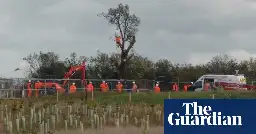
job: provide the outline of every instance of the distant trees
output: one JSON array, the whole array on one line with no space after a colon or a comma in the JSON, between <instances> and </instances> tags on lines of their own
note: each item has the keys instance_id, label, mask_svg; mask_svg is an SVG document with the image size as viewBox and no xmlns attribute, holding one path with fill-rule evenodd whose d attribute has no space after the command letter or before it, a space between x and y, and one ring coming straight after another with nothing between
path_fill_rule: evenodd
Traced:
<instances>
[{"instance_id":1,"label":"distant trees","mask_svg":"<svg viewBox=\"0 0 256 134\"><path fill-rule=\"evenodd\" d=\"M106 19L108 23L115 26L120 35L121 41L119 44L120 53L109 53L97 52L97 56L93 57L79 56L74 52L71 53L69 58L67 58L63 61L60 60L58 54L51 52L46 52L32 53L23 59L29 64L28 72L30 77L39 78L63 78L65 72L72 66L77 65L86 60L87 65L86 72L87 78L94 79L114 79L118 78L131 79L154 79L159 76L165 77L170 80L178 79L181 81L196 81L201 75L209 73L218 74L234 74L236 70L240 70L239 73L244 73L249 79L256 79L256 59L254 58L239 62L227 55L218 55L212 58L212 60L205 64L200 65L182 64L175 64L167 59L160 59L156 62L153 61L136 53L133 48L136 42L136 34L139 30L139 26L141 21L135 14L131 14L129 6L121 3L115 8L110 8L107 12L103 12L97 15ZM72 78L81 78L81 73L77 72Z\"/></svg>"},{"instance_id":2,"label":"distant trees","mask_svg":"<svg viewBox=\"0 0 256 134\"><path fill-rule=\"evenodd\" d=\"M256 58L252 58L239 62L227 55L218 55L212 58L212 60L205 64L192 66L191 64L175 64L167 59L161 59L155 62L151 60L136 53L135 52L130 61L127 61L127 65L125 72L126 79L154 79L158 76L164 76L171 80L179 78L180 81L194 81L204 74L235 74L235 70L240 70L239 73L245 74L248 78L252 79L256 79L256 75L255 71L256 65ZM120 54L116 53L112 53L108 54L106 53L98 52L97 56L93 57L78 56L73 52L68 59L67 57L64 61L60 61L58 54L51 52L41 52L37 53L32 53L23 59L28 62L29 66L28 72L30 75L30 77L39 78L63 78L64 74L68 70L71 65L79 65L82 61L86 61L87 65L87 78L94 79L112 79L118 78L117 73L120 61L119 58ZM81 72L77 72L72 78L81 78Z\"/></svg>"},{"instance_id":3,"label":"distant trees","mask_svg":"<svg viewBox=\"0 0 256 134\"><path fill-rule=\"evenodd\" d=\"M57 54L53 52L47 52L45 53L40 51L39 53L33 53L28 55L27 57L23 58L29 65L29 67L28 71L29 77L40 78L58 78L63 75L63 72L65 72L67 68L66 67L63 61L60 61L59 58L58 54Z\"/></svg>"}]
</instances>

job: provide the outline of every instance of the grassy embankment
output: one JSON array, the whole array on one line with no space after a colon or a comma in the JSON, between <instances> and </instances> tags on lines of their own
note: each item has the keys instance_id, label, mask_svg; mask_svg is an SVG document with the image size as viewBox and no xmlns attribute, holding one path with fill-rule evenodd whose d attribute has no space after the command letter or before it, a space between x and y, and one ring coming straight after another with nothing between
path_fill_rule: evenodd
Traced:
<instances>
[{"instance_id":1,"label":"grassy embankment","mask_svg":"<svg viewBox=\"0 0 256 134\"><path fill-rule=\"evenodd\" d=\"M202 98L200 99L212 98L213 94L215 99L222 98L228 99L233 98L239 99L246 98L256 98L256 92L251 91L243 92L234 91L232 92L183 92L171 93L165 92L156 94L152 92L142 93L132 93L131 102L129 102L129 97L128 93L112 93L114 92L105 93L95 92L94 101L91 100L91 96L89 93L86 102L84 93L78 93L70 95L60 94L58 97L58 103L56 95L48 96L37 98L13 100L0 100L0 120L5 126L0 126L10 133L17 133L21 134L34 133L58 132L63 133L85 133L86 131L91 134L100 132L107 133L120 133L120 130L128 130L122 132L127 134L133 131L137 133L155 133L156 131L163 132L163 107L164 99L170 98L172 99L179 98L183 98L187 99L192 98Z\"/></svg>"}]
</instances>

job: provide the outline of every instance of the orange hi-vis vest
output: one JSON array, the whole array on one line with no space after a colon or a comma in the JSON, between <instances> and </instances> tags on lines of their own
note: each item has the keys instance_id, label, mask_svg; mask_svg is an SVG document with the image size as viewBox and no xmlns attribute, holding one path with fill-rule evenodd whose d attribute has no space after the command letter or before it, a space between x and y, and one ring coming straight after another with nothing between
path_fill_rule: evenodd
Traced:
<instances>
[{"instance_id":1,"label":"orange hi-vis vest","mask_svg":"<svg viewBox=\"0 0 256 134\"><path fill-rule=\"evenodd\" d=\"M77 89L75 85L71 85L69 89L69 93L75 93Z\"/></svg>"},{"instance_id":2,"label":"orange hi-vis vest","mask_svg":"<svg viewBox=\"0 0 256 134\"><path fill-rule=\"evenodd\" d=\"M121 45L121 37L120 36L116 36L116 37L115 41L116 39L116 44Z\"/></svg>"},{"instance_id":3,"label":"orange hi-vis vest","mask_svg":"<svg viewBox=\"0 0 256 134\"><path fill-rule=\"evenodd\" d=\"M178 91L178 86L175 82L175 84L173 84L172 89L174 91Z\"/></svg>"},{"instance_id":4,"label":"orange hi-vis vest","mask_svg":"<svg viewBox=\"0 0 256 134\"><path fill-rule=\"evenodd\" d=\"M156 93L159 93L160 91L160 87L159 86L155 86L154 88Z\"/></svg>"},{"instance_id":5,"label":"orange hi-vis vest","mask_svg":"<svg viewBox=\"0 0 256 134\"><path fill-rule=\"evenodd\" d=\"M32 96L32 93L31 82L28 82L27 85L27 96L30 97Z\"/></svg>"},{"instance_id":6,"label":"orange hi-vis vest","mask_svg":"<svg viewBox=\"0 0 256 134\"><path fill-rule=\"evenodd\" d=\"M204 86L203 90L205 91L209 91L208 90L210 87L210 83L205 83Z\"/></svg>"},{"instance_id":7,"label":"orange hi-vis vest","mask_svg":"<svg viewBox=\"0 0 256 134\"><path fill-rule=\"evenodd\" d=\"M93 84L88 84L87 86L87 90L88 92L92 92L94 89L94 88Z\"/></svg>"},{"instance_id":8,"label":"orange hi-vis vest","mask_svg":"<svg viewBox=\"0 0 256 134\"><path fill-rule=\"evenodd\" d=\"M100 86L102 92L107 92L108 88L108 85L106 83L102 83Z\"/></svg>"},{"instance_id":9,"label":"orange hi-vis vest","mask_svg":"<svg viewBox=\"0 0 256 134\"><path fill-rule=\"evenodd\" d=\"M39 95L39 88L40 90L43 86L43 83L41 82L36 82L35 84L36 94L37 98Z\"/></svg>"},{"instance_id":10,"label":"orange hi-vis vest","mask_svg":"<svg viewBox=\"0 0 256 134\"><path fill-rule=\"evenodd\" d=\"M119 83L116 85L116 88L118 92L122 92L123 86L123 84Z\"/></svg>"},{"instance_id":11,"label":"orange hi-vis vest","mask_svg":"<svg viewBox=\"0 0 256 134\"><path fill-rule=\"evenodd\" d=\"M184 88L184 92L187 92L188 88L188 87L185 83Z\"/></svg>"},{"instance_id":12,"label":"orange hi-vis vest","mask_svg":"<svg viewBox=\"0 0 256 134\"><path fill-rule=\"evenodd\" d=\"M135 83L132 88L132 91L137 91L137 85Z\"/></svg>"}]
</instances>

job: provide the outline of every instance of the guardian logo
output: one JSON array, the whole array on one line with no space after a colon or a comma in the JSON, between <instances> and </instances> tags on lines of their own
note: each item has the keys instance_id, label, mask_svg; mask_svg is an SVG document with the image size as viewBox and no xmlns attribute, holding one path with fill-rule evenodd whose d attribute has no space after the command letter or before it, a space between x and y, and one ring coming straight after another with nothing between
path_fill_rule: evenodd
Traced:
<instances>
[{"instance_id":1,"label":"guardian logo","mask_svg":"<svg viewBox=\"0 0 256 134\"><path fill-rule=\"evenodd\" d=\"M196 134L200 133L215 134L255 134L256 129L255 125L256 119L256 99L166 99L164 102L164 134Z\"/></svg>"},{"instance_id":2,"label":"guardian logo","mask_svg":"<svg viewBox=\"0 0 256 134\"><path fill-rule=\"evenodd\" d=\"M225 125L242 125L242 117L240 116L225 116L220 112L214 112L212 107L210 106L202 106L197 104L199 103L195 102L191 102L193 103L184 103L183 102L182 107L184 107L185 113L185 115L183 115L179 113L173 113L169 114L168 119L169 124L172 125L195 125L199 126L212 125L216 125L220 126Z\"/></svg>"}]
</instances>

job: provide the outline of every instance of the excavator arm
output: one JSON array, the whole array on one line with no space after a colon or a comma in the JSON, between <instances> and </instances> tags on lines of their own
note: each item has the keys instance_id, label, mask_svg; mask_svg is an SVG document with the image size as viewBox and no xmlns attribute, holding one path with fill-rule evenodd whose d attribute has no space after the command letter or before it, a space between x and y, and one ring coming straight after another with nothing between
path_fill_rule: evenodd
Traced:
<instances>
[{"instance_id":1,"label":"excavator arm","mask_svg":"<svg viewBox=\"0 0 256 134\"><path fill-rule=\"evenodd\" d=\"M77 71L82 71L82 80L83 84L85 81L85 75L86 65L84 61L81 65L73 66L71 66L68 72L66 72L63 79L64 79L62 86L63 86L64 88L67 83L69 78L73 76Z\"/></svg>"}]
</instances>

